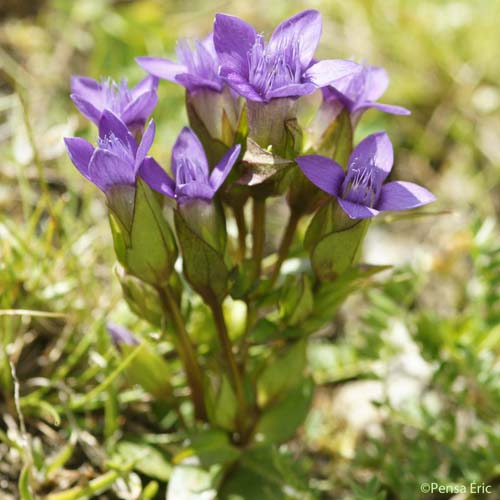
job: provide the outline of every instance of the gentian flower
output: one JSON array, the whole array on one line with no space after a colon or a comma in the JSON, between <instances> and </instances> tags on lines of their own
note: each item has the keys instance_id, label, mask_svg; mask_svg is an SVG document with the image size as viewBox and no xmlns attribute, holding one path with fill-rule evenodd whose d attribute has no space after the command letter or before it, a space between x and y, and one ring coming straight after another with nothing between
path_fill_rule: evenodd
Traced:
<instances>
[{"instance_id":1,"label":"gentian flower","mask_svg":"<svg viewBox=\"0 0 500 500\"><path fill-rule=\"evenodd\" d=\"M193 46L186 40L179 40L176 49L178 62L156 57L147 56L135 58L139 65L148 72L156 77L177 83L186 88L186 104L190 126L194 129L201 140L208 154L211 166L215 164L216 159L220 158L220 152L226 150L234 144L241 113L241 100L233 93L219 76L219 59L214 47L213 35L209 34L203 41L195 41Z\"/></svg>"},{"instance_id":2,"label":"gentian flower","mask_svg":"<svg viewBox=\"0 0 500 500\"><path fill-rule=\"evenodd\" d=\"M164 58L145 56L136 58L136 62L145 70L156 77L174 82L183 86L190 92L203 89L209 89L220 93L223 89L224 83L218 74L219 62L217 54L214 47L212 33L202 41L196 41L193 48L187 40L179 40L176 49L177 58L179 62L175 62Z\"/></svg>"},{"instance_id":3,"label":"gentian flower","mask_svg":"<svg viewBox=\"0 0 500 500\"><path fill-rule=\"evenodd\" d=\"M210 202L229 174L240 153L241 146L237 145L231 148L223 157L210 173L207 157L200 141L190 128L184 126L173 147L171 157L171 167L174 179L170 178L158 165L152 162L146 163L141 169L141 176L157 191L177 200L180 205L193 200L201 200ZM159 168L164 175L158 173Z\"/></svg>"},{"instance_id":4,"label":"gentian flower","mask_svg":"<svg viewBox=\"0 0 500 500\"><path fill-rule=\"evenodd\" d=\"M108 78L99 82L87 77L73 76L71 80L71 98L81 113L98 126L103 112L107 110L112 112L124 122L131 131L142 130L148 118L157 104L157 94L158 78L151 76L147 77L134 87L129 90L126 80L122 79L119 84Z\"/></svg>"},{"instance_id":5,"label":"gentian flower","mask_svg":"<svg viewBox=\"0 0 500 500\"><path fill-rule=\"evenodd\" d=\"M358 70L333 81L329 85L322 88L323 98L327 106L330 104L341 104L340 108L344 108L349 112L353 126L355 126L364 112L370 108L374 108L390 114L401 115L409 115L410 111L403 107L375 102L385 93L389 83L389 78L386 71L381 67L358 65Z\"/></svg>"},{"instance_id":6,"label":"gentian flower","mask_svg":"<svg viewBox=\"0 0 500 500\"><path fill-rule=\"evenodd\" d=\"M108 195L115 186L134 186L141 167L150 163L157 163L151 158L146 156L152 144L155 133L155 123L151 121L143 136L139 146L133 136L124 123L110 111L105 110L99 121L99 135L98 144L96 148L83 138L65 138L65 143L70 157L73 163L82 175Z\"/></svg>"},{"instance_id":7,"label":"gentian flower","mask_svg":"<svg viewBox=\"0 0 500 500\"><path fill-rule=\"evenodd\" d=\"M99 121L99 136L97 148L82 138L66 138L65 142L70 158L80 173L105 193L110 214L110 221L117 258L127 272L148 283L157 286L165 282L171 274L177 255L175 239L161 212L161 207L151 191L144 183L137 182L137 177L143 177L144 181L152 187L150 180L141 175L141 169L153 164L155 185L168 176L151 157L146 156L153 142L155 131L155 126L152 120L143 135L139 146L125 124L109 110L105 110Z\"/></svg>"},{"instance_id":8,"label":"gentian flower","mask_svg":"<svg viewBox=\"0 0 500 500\"><path fill-rule=\"evenodd\" d=\"M276 28L267 44L251 25L234 16L223 14L216 14L214 29L214 44L221 64L220 75L236 92L251 101L268 102L272 99L284 97L298 97L314 92L320 79L330 82L350 73L357 66L351 61L337 60L323 61L321 68L313 63L313 57L321 35L322 25L320 12L314 10L306 10L284 21ZM318 68L327 73L326 77L318 72Z\"/></svg>"},{"instance_id":9,"label":"gentian flower","mask_svg":"<svg viewBox=\"0 0 500 500\"><path fill-rule=\"evenodd\" d=\"M405 210L415 208L429 203L435 200L434 195L424 188L411 182L397 181L384 183L393 166L393 148L389 138L385 132L379 132L366 138L355 148L350 156L346 174L338 163L326 157L315 155L298 157L296 161L302 171L311 182L324 191L337 199L344 212L352 219L364 219L373 217L382 211L391 210Z\"/></svg>"}]
</instances>

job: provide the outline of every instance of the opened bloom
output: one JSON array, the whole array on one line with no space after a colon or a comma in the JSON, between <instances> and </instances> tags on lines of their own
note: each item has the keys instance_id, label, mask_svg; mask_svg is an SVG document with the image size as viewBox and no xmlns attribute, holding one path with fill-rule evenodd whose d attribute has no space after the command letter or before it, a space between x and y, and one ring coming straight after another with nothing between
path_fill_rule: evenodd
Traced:
<instances>
[{"instance_id":1,"label":"opened bloom","mask_svg":"<svg viewBox=\"0 0 500 500\"><path fill-rule=\"evenodd\" d=\"M389 78L386 71L381 67L358 65L358 70L330 82L330 84L322 88L323 97L326 102L340 102L344 108L346 108L356 122L366 109L374 108L387 113L399 115L409 115L410 111L405 108L398 106L385 104L376 102L385 92L389 83Z\"/></svg>"},{"instance_id":2,"label":"opened bloom","mask_svg":"<svg viewBox=\"0 0 500 500\"><path fill-rule=\"evenodd\" d=\"M223 14L216 14L214 29L214 43L221 65L219 73L235 92L251 101L268 102L272 99L286 97L298 97L312 93L318 87L317 82L322 79L328 83L350 73L356 65L350 61L336 60L324 61L320 69L313 62L313 57L321 35L322 25L320 12L314 10L306 10L282 22L274 31L267 44L251 25L234 16ZM322 75L325 71L328 76Z\"/></svg>"},{"instance_id":3,"label":"opened bloom","mask_svg":"<svg viewBox=\"0 0 500 500\"><path fill-rule=\"evenodd\" d=\"M222 185L229 174L240 153L241 145L231 147L211 172L203 146L192 130L184 126L173 147L171 157L172 180L156 163L150 162L143 166L141 174L148 184L159 192L177 200L181 204L195 199L207 201L212 200L218 190Z\"/></svg>"},{"instance_id":4,"label":"opened bloom","mask_svg":"<svg viewBox=\"0 0 500 500\"><path fill-rule=\"evenodd\" d=\"M101 116L105 110L111 111L125 123L130 130L142 129L157 103L157 91L158 81L156 77L148 76L133 88L129 88L124 78L118 84L109 78L100 82L87 77L73 76L71 80L71 98L81 113L98 126Z\"/></svg>"},{"instance_id":5,"label":"opened bloom","mask_svg":"<svg viewBox=\"0 0 500 500\"><path fill-rule=\"evenodd\" d=\"M212 33L202 41L195 41L193 46L186 40L180 40L176 48L177 62L162 58L145 56L136 58L137 63L150 74L162 79L168 80L179 84L185 87L188 91L192 92L202 89L208 89L220 92L223 90L224 82L218 75L219 61L214 47Z\"/></svg>"},{"instance_id":6,"label":"opened bloom","mask_svg":"<svg viewBox=\"0 0 500 500\"><path fill-rule=\"evenodd\" d=\"M425 205L435 200L434 195L424 188L411 182L397 181L384 183L393 166L393 148L388 136L384 131L366 137L353 151L348 162L347 174L338 163L326 157L315 155L298 157L296 161L302 171L311 182L324 191L337 199L344 212L352 219L361 219L370 218L382 211L393 210L406 210Z\"/></svg>"},{"instance_id":7,"label":"opened bloom","mask_svg":"<svg viewBox=\"0 0 500 500\"><path fill-rule=\"evenodd\" d=\"M152 120L145 132L139 146L125 124L111 112L105 109L99 121L99 133L98 144L96 148L83 138L65 138L65 142L70 158L81 174L107 194L116 186L134 186L141 167L150 163L157 163L151 158L146 156L152 144L155 133L155 126Z\"/></svg>"}]
</instances>

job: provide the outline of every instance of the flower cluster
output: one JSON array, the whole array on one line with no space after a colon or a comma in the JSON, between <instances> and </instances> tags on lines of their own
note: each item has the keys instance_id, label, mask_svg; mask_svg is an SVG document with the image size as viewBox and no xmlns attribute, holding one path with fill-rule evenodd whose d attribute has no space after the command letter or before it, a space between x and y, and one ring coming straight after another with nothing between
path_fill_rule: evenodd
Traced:
<instances>
[{"instance_id":1,"label":"flower cluster","mask_svg":"<svg viewBox=\"0 0 500 500\"><path fill-rule=\"evenodd\" d=\"M354 132L363 113L370 108L396 115L410 114L405 108L376 102L388 87L388 76L382 68L363 65L351 60L315 58L322 27L321 13L309 9L282 22L267 39L248 23L232 15L216 14L213 31L201 41L180 41L177 46L177 61L149 56L139 57L135 60L149 75L131 89L123 79L118 85L109 79L98 82L86 77L73 77L71 98L81 113L99 128L96 147L82 138L66 138L69 157L81 174L105 193L116 254L121 266L117 272L131 309L155 324L170 323L175 331L175 344L184 367L196 418L237 433L236 442L251 439L257 416L290 387L278 388L248 390L244 365L248 346L233 348L222 313L222 302L229 296L246 302L248 309L247 332L249 336L263 304L267 307L278 295L282 323L295 328L311 312L315 294L327 282L357 268L361 245L371 218L384 211L407 210L426 205L435 199L428 190L411 182L395 181L385 182L393 166L393 147L387 134L381 130L353 145ZM212 397L228 397L235 412L217 413L218 400L211 401L195 349L184 325L180 305L186 281L211 310L224 358L225 373ZM182 128L172 150L168 171L149 155L155 136L155 123L149 119L156 105L159 79L184 86L189 127ZM274 259L266 259L266 205L268 198L285 195L291 212ZM295 239L297 225L309 213L313 213L301 247L306 271L293 284L279 272ZM314 92L321 101L309 123L299 119L300 105ZM112 326L111 333L117 343L136 343L118 327ZM238 237L226 231L226 218L233 217ZM182 259L184 281L174 265L179 253ZM303 359L303 343L297 342L297 364ZM251 232L247 230L249 215L246 204L252 202Z\"/></svg>"}]
</instances>

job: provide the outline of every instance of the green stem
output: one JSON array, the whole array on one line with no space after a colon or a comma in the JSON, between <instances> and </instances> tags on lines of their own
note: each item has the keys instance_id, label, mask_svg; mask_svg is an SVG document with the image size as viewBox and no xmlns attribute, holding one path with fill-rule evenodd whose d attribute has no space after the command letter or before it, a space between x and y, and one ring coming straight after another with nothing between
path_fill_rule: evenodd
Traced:
<instances>
[{"instance_id":1,"label":"green stem","mask_svg":"<svg viewBox=\"0 0 500 500\"><path fill-rule=\"evenodd\" d=\"M241 423L245 416L247 407L243 389L243 385L240 372L238 368L229 337L223 313L222 307L219 301L214 298L214 299L208 302L213 314L214 320L223 352L230 374L231 381L238 403L240 416L239 420L239 430L243 435L244 427Z\"/></svg>"},{"instance_id":2,"label":"green stem","mask_svg":"<svg viewBox=\"0 0 500 500\"><path fill-rule=\"evenodd\" d=\"M252 235L253 239L252 254L252 258L256 265L256 270L257 276L260 276L264 251L265 237L265 216L266 214L265 199L255 198L253 200L253 220Z\"/></svg>"},{"instance_id":3,"label":"green stem","mask_svg":"<svg viewBox=\"0 0 500 500\"><path fill-rule=\"evenodd\" d=\"M158 293L166 314L172 322L176 333L174 337L177 349L186 373L186 375L191 392L191 397L194 405L195 417L200 420L206 420L207 418L203 394L202 372L197 360L194 348L188 336L180 310L169 285L167 285L163 288L158 286Z\"/></svg>"},{"instance_id":4,"label":"green stem","mask_svg":"<svg viewBox=\"0 0 500 500\"><path fill-rule=\"evenodd\" d=\"M296 211L292 210L284 233L282 237L278 251L278 258L273 270L271 277L271 285L273 285L277 279L279 275L281 267L288 254L291 245L297 228L298 223L300 219L300 215Z\"/></svg>"},{"instance_id":5,"label":"green stem","mask_svg":"<svg viewBox=\"0 0 500 500\"><path fill-rule=\"evenodd\" d=\"M240 262L245 259L246 253L246 242L247 228L244 213L244 205L238 205L233 208L233 212L237 226L238 232L238 246L237 261Z\"/></svg>"}]
</instances>

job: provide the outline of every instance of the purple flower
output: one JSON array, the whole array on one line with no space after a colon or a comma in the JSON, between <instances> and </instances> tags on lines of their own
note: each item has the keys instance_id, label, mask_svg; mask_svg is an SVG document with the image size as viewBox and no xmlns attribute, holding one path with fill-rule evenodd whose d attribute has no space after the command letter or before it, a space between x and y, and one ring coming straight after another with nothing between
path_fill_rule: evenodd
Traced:
<instances>
[{"instance_id":1,"label":"purple flower","mask_svg":"<svg viewBox=\"0 0 500 500\"><path fill-rule=\"evenodd\" d=\"M127 329L125 327L109 322L106 326L111 339L114 345L119 348L122 344L129 345L138 345L139 343L138 339Z\"/></svg>"},{"instance_id":2,"label":"purple flower","mask_svg":"<svg viewBox=\"0 0 500 500\"><path fill-rule=\"evenodd\" d=\"M424 188L410 182L396 181L383 184L393 167L393 148L388 136L384 131L366 137L353 151L348 162L347 174L338 163L326 157L315 155L298 157L296 161L302 171L311 182L324 191L337 199L344 212L352 219L363 219L372 217L385 210L405 210L415 208L429 203L435 200L434 195Z\"/></svg>"},{"instance_id":3,"label":"purple flower","mask_svg":"<svg viewBox=\"0 0 500 500\"><path fill-rule=\"evenodd\" d=\"M107 109L119 117L131 130L138 128L142 129L157 103L157 91L158 81L156 77L148 76L133 88L129 89L126 80L122 79L119 84L108 78L99 82L87 77L73 76L71 80L71 98L81 113L98 126L102 113Z\"/></svg>"},{"instance_id":4,"label":"purple flower","mask_svg":"<svg viewBox=\"0 0 500 500\"><path fill-rule=\"evenodd\" d=\"M176 198L179 204L195 199L210 201L226 179L240 152L241 146L237 145L229 150L210 173L207 157L198 138L190 128L184 127L178 137L172 149L171 162L171 167L174 179L170 178L158 165L151 162L144 165L141 170L141 175L152 188L172 198ZM159 175L158 168L163 174Z\"/></svg>"},{"instance_id":5,"label":"purple flower","mask_svg":"<svg viewBox=\"0 0 500 500\"><path fill-rule=\"evenodd\" d=\"M385 104L376 102L384 93L387 88L389 83L389 79L385 70L381 67L358 65L358 70L329 82L329 85L323 88L323 96L325 101L339 101L348 111L356 122L364 111L370 108L374 108L387 113L399 115L409 115L410 111L403 107ZM317 64L321 67L323 61Z\"/></svg>"},{"instance_id":6,"label":"purple flower","mask_svg":"<svg viewBox=\"0 0 500 500\"><path fill-rule=\"evenodd\" d=\"M313 63L313 57L321 35L322 24L320 12L313 10L306 10L284 21L276 28L267 44L251 25L234 16L223 14L216 14L214 29L214 43L221 66L219 74L236 92L251 101L268 102L272 99L284 97L298 97L312 93L318 86L317 82L322 79L330 82L350 73L357 66L351 61L336 60L324 61L321 68Z\"/></svg>"},{"instance_id":7,"label":"purple flower","mask_svg":"<svg viewBox=\"0 0 500 500\"><path fill-rule=\"evenodd\" d=\"M136 62L145 70L156 77L174 82L183 86L190 92L202 89L209 89L217 92L221 92L224 86L224 82L218 75L219 62L218 57L215 51L212 33L202 41L195 41L193 48L187 40L179 40L176 49L177 58L179 62L175 62L167 59L145 56L136 58Z\"/></svg>"},{"instance_id":8,"label":"purple flower","mask_svg":"<svg viewBox=\"0 0 500 500\"><path fill-rule=\"evenodd\" d=\"M105 109L99 121L99 135L98 144L96 148L86 140L77 137L64 139L70 158L80 173L107 194L115 186L134 186L141 166L157 163L151 158L146 156L152 144L155 133L155 126L152 120L145 132L139 146L125 124L111 112Z\"/></svg>"}]
</instances>

